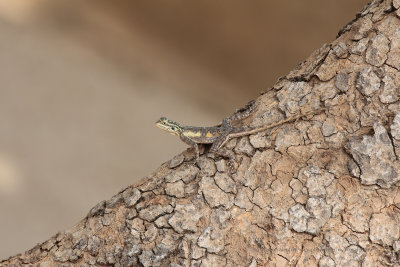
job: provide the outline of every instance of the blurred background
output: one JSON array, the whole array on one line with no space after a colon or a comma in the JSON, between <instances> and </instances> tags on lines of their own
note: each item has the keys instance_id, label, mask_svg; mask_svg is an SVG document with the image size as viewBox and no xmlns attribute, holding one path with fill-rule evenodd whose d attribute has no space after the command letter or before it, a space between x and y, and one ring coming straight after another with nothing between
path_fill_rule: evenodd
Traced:
<instances>
[{"instance_id":1,"label":"blurred background","mask_svg":"<svg viewBox=\"0 0 400 267\"><path fill-rule=\"evenodd\" d=\"M58 231L69 228L85 216L91 207L152 172L163 162L168 160L188 147L176 138L154 127L154 122L161 116L167 116L184 124L205 126L215 124L271 86L280 77L286 74L322 44L333 40L340 29L352 19L368 0L275 0L265 1L211 0L195 1L173 0L158 1L106 0L0 0L0 259L22 252L45 240Z\"/></svg>"}]
</instances>

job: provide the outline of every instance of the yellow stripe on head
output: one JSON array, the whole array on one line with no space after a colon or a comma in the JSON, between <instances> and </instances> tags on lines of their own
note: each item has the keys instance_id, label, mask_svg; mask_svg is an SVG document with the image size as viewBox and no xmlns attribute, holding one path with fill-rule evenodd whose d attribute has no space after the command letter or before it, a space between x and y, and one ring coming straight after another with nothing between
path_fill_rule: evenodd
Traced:
<instances>
[{"instance_id":1,"label":"yellow stripe on head","mask_svg":"<svg viewBox=\"0 0 400 267\"><path fill-rule=\"evenodd\" d=\"M180 125L179 124L164 117L162 117L156 122L156 126L164 130L173 134L179 135L180 132L182 132L182 129Z\"/></svg>"}]
</instances>

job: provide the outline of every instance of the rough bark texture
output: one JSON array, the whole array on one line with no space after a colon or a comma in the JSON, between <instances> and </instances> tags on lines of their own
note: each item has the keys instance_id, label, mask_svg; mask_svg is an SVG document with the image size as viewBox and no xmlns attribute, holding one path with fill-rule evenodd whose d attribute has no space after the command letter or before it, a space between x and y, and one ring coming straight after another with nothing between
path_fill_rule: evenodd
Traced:
<instances>
[{"instance_id":1,"label":"rough bark texture","mask_svg":"<svg viewBox=\"0 0 400 267\"><path fill-rule=\"evenodd\" d=\"M400 266L400 260L400 88L400 0L373 1L357 15L357 19L345 27L334 42L323 46L287 76L280 79L273 88L256 99L257 110L244 124L256 127L315 110L315 114L261 133L232 140L225 146L234 151L236 158L236 173L229 174L226 160L202 155L197 165L192 164L193 151L183 153L161 167L153 174L138 184L127 188L109 200L101 202L90 211L88 216L71 229L57 235L27 252L0 262L1 266L17 266L27 264L38 266L108 265L127 266L284 266L291 264L303 266Z\"/></svg>"}]
</instances>

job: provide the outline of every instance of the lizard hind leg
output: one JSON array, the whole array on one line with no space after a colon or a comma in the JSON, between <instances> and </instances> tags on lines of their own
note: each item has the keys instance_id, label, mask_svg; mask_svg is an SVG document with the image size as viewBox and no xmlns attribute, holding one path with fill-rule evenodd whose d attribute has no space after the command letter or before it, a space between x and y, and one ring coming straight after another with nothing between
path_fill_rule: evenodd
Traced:
<instances>
[{"instance_id":1,"label":"lizard hind leg","mask_svg":"<svg viewBox=\"0 0 400 267\"><path fill-rule=\"evenodd\" d=\"M235 173L235 154L230 150L222 147L227 142L228 138L227 136L221 136L221 138L217 139L212 145L209 151L209 153L223 157L229 159L228 161L228 165L229 171L231 174Z\"/></svg>"},{"instance_id":2,"label":"lizard hind leg","mask_svg":"<svg viewBox=\"0 0 400 267\"><path fill-rule=\"evenodd\" d=\"M236 167L235 154L230 150L223 148L213 152L216 155L218 155L224 158L227 158L228 160L228 169L230 174L234 174L236 171Z\"/></svg>"},{"instance_id":3,"label":"lizard hind leg","mask_svg":"<svg viewBox=\"0 0 400 267\"><path fill-rule=\"evenodd\" d=\"M251 101L243 108L236 110L236 112L230 116L224 119L222 123L222 127L229 128L233 129L232 128L232 126L231 122L234 121L239 121L248 117L253 113L256 107L254 99L253 101Z\"/></svg>"}]
</instances>

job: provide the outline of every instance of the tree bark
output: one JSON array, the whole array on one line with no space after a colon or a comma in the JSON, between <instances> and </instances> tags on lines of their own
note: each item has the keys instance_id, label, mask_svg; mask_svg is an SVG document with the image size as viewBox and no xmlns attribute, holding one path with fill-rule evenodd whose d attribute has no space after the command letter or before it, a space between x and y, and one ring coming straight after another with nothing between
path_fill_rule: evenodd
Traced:
<instances>
[{"instance_id":1,"label":"tree bark","mask_svg":"<svg viewBox=\"0 0 400 267\"><path fill-rule=\"evenodd\" d=\"M36 266L223 266L391 266L400 265L400 61L400 0L378 0L367 5L339 34L336 40L323 46L290 73L255 100L256 110L250 117L242 121L243 126L259 127L302 114L313 114L260 133L230 140L225 147L235 152L235 173L228 172L228 161L220 157L211 158L204 152L197 164L193 163L194 154L192 150L184 152L162 166L152 175L95 206L84 219L70 229L58 234L28 251L2 261L1 266L31 265Z\"/></svg>"}]
</instances>

